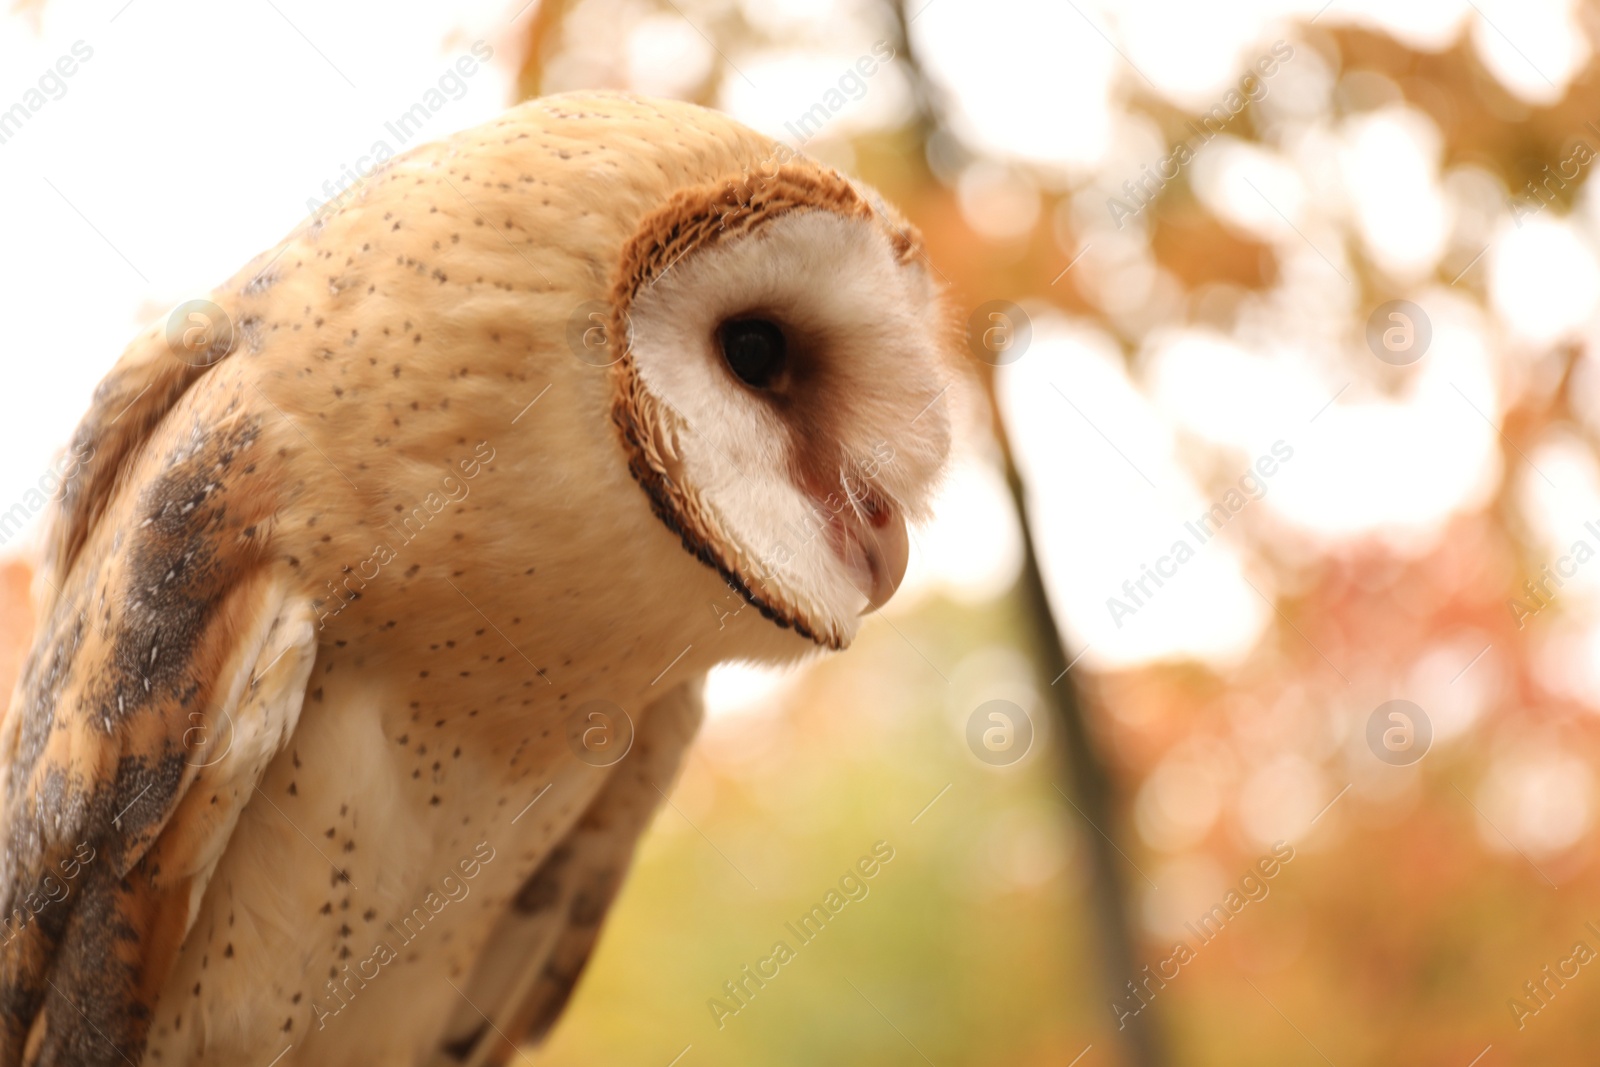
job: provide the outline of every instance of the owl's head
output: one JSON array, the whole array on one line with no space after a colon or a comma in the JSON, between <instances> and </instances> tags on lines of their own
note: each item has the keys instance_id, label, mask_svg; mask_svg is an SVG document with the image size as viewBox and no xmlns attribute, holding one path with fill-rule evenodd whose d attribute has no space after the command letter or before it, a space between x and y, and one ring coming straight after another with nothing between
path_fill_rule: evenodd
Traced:
<instances>
[{"instance_id":1,"label":"owl's head","mask_svg":"<svg viewBox=\"0 0 1600 1067\"><path fill-rule=\"evenodd\" d=\"M614 412L634 475L658 516L697 557L772 621L824 647L839 648L851 642L863 614L883 604L895 591L908 564L908 523L924 518L950 443L949 389L956 376L951 329L915 234L872 190L779 147L734 174L681 189L645 218L625 250L612 294L612 335L622 342L614 373Z\"/></svg>"}]
</instances>

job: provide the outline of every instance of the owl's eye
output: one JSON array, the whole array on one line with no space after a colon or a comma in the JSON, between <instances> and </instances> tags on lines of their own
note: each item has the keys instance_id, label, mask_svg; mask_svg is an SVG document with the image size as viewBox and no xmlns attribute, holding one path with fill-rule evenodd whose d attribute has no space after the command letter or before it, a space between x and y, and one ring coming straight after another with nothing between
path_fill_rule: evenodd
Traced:
<instances>
[{"instance_id":1,"label":"owl's eye","mask_svg":"<svg viewBox=\"0 0 1600 1067\"><path fill-rule=\"evenodd\" d=\"M767 319L729 319L720 325L717 332L719 343L728 366L740 380L755 388L770 388L783 372L785 365L785 337L780 327Z\"/></svg>"}]
</instances>

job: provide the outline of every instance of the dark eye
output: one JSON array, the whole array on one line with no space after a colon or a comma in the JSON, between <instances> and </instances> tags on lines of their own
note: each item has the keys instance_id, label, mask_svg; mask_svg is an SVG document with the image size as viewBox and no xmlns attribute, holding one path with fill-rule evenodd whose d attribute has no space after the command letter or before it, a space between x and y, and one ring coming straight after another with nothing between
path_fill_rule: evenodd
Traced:
<instances>
[{"instance_id":1,"label":"dark eye","mask_svg":"<svg viewBox=\"0 0 1600 1067\"><path fill-rule=\"evenodd\" d=\"M765 319L733 319L720 324L717 333L719 343L728 366L740 380L755 388L770 388L783 372L785 365L785 337L780 327Z\"/></svg>"}]
</instances>

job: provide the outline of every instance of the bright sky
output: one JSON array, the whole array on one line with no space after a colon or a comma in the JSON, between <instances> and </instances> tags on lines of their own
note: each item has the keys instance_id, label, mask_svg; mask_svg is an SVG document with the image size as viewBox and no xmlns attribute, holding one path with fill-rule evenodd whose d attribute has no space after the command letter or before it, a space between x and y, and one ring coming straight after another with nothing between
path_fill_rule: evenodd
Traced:
<instances>
[{"instance_id":1,"label":"bright sky","mask_svg":"<svg viewBox=\"0 0 1600 1067\"><path fill-rule=\"evenodd\" d=\"M1197 328L1154 330L1136 347L1131 373L1112 340L1087 323L1035 307L1035 346L1001 380L1038 506L1046 569L1073 643L1103 666L1184 655L1224 663L1244 655L1268 621L1273 590L1249 567L1247 530L1292 529L1331 539L1378 535L1422 551L1452 512L1478 504L1502 476L1491 425L1512 364L1565 336L1594 334L1600 275L1594 209L1513 225L1499 191L1480 174L1440 171L1438 130L1370 76L1359 86L1381 103L1347 119L1329 113L1335 74L1293 31L1322 1L1246 0L1220 5L1171 0L1062 4L1057 0L931 0L912 24L916 47L955 102L958 134L992 156L959 176L960 201L977 230L1002 242L1037 218L1042 189L1074 190L1066 207L1092 246L1077 269L1110 313L1137 316L1176 297L1151 258L1140 227L1111 229L1104 200L1168 150L1146 120L1124 110L1135 88L1203 110L1281 38L1297 51L1270 80L1263 111L1275 134L1259 145L1219 136L1191 163L1196 192L1224 218L1272 245L1283 269L1277 289L1246 298L1235 336ZM527 18L515 2L314 4L307 0L51 2L38 29L19 16L0 18L0 111L21 99L65 56L74 71L0 151L0 198L9 205L0 283L10 309L0 439L0 511L39 483L106 370L139 326L222 279L292 228L323 189L481 40L495 59L459 83L425 132L430 139L489 118L505 106ZM1333 0L1319 20L1373 25L1423 48L1447 48L1464 34L1506 88L1535 104L1562 90L1589 53L1566 0ZM796 48L730 56L741 72L724 86L723 106L777 136L885 34L855 1L745 0L746 13ZM937 524L921 533L901 612L935 591L976 600L1003 590L1015 573L1019 541L991 455L974 442L958 458ZM551 76L560 84L626 84L665 94L689 88L712 61L705 38L682 16L617 0L588 0L577 11L572 48ZM1358 293L1343 280L1356 247L1431 315L1431 353L1385 392L1346 366L1364 353ZM1119 615L1107 603L1169 553L1191 522L1278 443L1291 450L1234 528L1203 545L1135 612ZM841 136L903 115L907 85L888 62L810 150L849 162ZM1477 265L1491 307L1429 279L1469 240L1487 249ZM1230 458L1222 481L1193 467L1194 441ZM1550 512L1552 545L1571 540L1573 517Z\"/></svg>"},{"instance_id":2,"label":"bright sky","mask_svg":"<svg viewBox=\"0 0 1600 1067\"><path fill-rule=\"evenodd\" d=\"M505 44L509 12L502 3L426 4L317 4L301 0L253 0L230 6L183 0L109 0L87 4L49 3L39 32L17 15L0 19L0 110L19 102L63 56L85 56L20 130L0 146L0 198L6 205L6 256L0 258L0 281L11 323L2 376L7 417L0 421L0 500L7 509L43 476L87 405L92 389L140 326L230 275L253 255L277 242L307 213L306 200L384 134L383 123L416 102L453 60L481 38L498 52ZM504 107L511 86L506 64L491 64L463 82L465 92L434 115L429 137L484 120Z\"/></svg>"}]
</instances>

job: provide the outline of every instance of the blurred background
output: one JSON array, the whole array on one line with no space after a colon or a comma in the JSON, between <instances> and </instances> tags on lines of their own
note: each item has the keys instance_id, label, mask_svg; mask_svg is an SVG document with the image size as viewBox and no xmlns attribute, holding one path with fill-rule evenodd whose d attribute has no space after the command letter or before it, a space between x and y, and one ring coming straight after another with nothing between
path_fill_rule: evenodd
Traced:
<instances>
[{"instance_id":1,"label":"blurred background","mask_svg":"<svg viewBox=\"0 0 1600 1067\"><path fill-rule=\"evenodd\" d=\"M534 95L600 86L698 100L874 183L918 225L967 332L974 373L958 390L965 428L936 522L919 532L908 584L848 654L787 675L719 670L704 736L652 830L571 1009L532 1064L682 1065L1504 1065L1590 1063L1599 1020L1600 882L1594 820L1600 731L1600 200L1588 172L1600 148L1599 7L1565 0L1125 0L473 0L450 4L53 0L19 5L0 20L0 161L6 354L0 364L0 684L7 692L26 641L28 564L69 435L95 384L138 328L220 281L354 179L389 121L423 101L433 140ZM875 846L893 858L777 978L743 1002L725 990ZM492 54L469 78L451 75L457 58Z\"/></svg>"}]
</instances>

